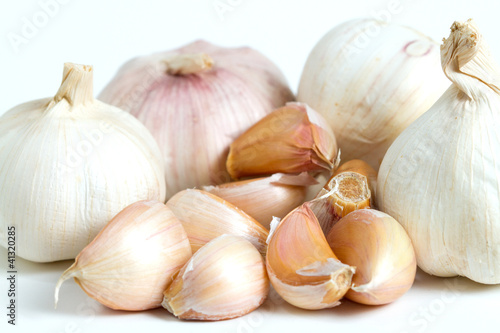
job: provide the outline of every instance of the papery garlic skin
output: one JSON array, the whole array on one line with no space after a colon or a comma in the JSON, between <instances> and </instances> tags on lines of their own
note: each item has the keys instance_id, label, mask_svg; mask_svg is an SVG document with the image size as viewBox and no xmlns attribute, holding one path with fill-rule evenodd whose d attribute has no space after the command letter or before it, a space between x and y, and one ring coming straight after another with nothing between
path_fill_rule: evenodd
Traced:
<instances>
[{"instance_id":1,"label":"papery garlic skin","mask_svg":"<svg viewBox=\"0 0 500 333\"><path fill-rule=\"evenodd\" d=\"M184 189L204 185L219 184L231 181L225 167L229 146L239 135L275 108L295 99L279 69L270 61L258 52L249 48L222 48L200 40L175 50L136 58L123 65L116 75L99 96L101 100L126 110L139 119L151 132L157 141L163 153L167 191L167 198ZM185 56L191 56L191 61L187 60ZM183 67L189 68L183 72Z\"/></svg>"},{"instance_id":2,"label":"papery garlic skin","mask_svg":"<svg viewBox=\"0 0 500 333\"><path fill-rule=\"evenodd\" d=\"M186 234L180 222L165 204L155 201L140 201L127 207L114 217L97 236L77 257L74 264L64 272L57 284L55 294L55 301L57 306L59 289L66 279L73 278L88 295L108 307L118 310L138 311L160 307L163 299L163 291L170 285L173 277L191 257L191 248Z\"/></svg>"},{"instance_id":3,"label":"papery garlic skin","mask_svg":"<svg viewBox=\"0 0 500 333\"><path fill-rule=\"evenodd\" d=\"M306 103L323 115L333 129L344 161L358 158L365 160L377 171L387 149L398 135L433 104L450 84L439 69L439 48L438 44L422 34L410 28L371 19L356 19L344 23L334 28L319 41L309 56L302 74L297 97L298 101Z\"/></svg>"},{"instance_id":4,"label":"papery garlic skin","mask_svg":"<svg viewBox=\"0 0 500 333\"><path fill-rule=\"evenodd\" d=\"M258 308L265 300L269 291L269 283L263 258L252 244L243 238L232 235L221 235L208 243L195 253L176 276L173 282L164 293L163 307L180 319L195 320L222 320L242 316Z\"/></svg>"},{"instance_id":5,"label":"papery garlic skin","mask_svg":"<svg viewBox=\"0 0 500 333\"><path fill-rule=\"evenodd\" d=\"M291 212L277 224L273 221L274 228L272 228L268 241L268 251L266 257L266 266L270 281L278 294L289 303L300 308L314 310L334 307L340 304L339 300L344 296L351 286L351 278L356 269L340 262L332 251L326 240L322 230L307 202Z\"/></svg>"},{"instance_id":6,"label":"papery garlic skin","mask_svg":"<svg viewBox=\"0 0 500 333\"><path fill-rule=\"evenodd\" d=\"M259 251L263 255L265 255L267 247L266 241L269 233L267 229L246 213L237 207L213 194L204 191L193 189L188 189L178 193L167 201L167 205L174 213L181 222L187 234L194 253L204 245L213 239L224 234L228 234L240 236L251 242Z\"/></svg>"},{"instance_id":7,"label":"papery garlic skin","mask_svg":"<svg viewBox=\"0 0 500 333\"><path fill-rule=\"evenodd\" d=\"M231 203L241 209L254 218L269 230L273 217L283 218L287 214L293 209L303 203L306 195L307 187L311 185L317 184L317 181L305 172L297 175L284 174L280 173L267 177L227 183L216 186L206 186L201 188Z\"/></svg>"},{"instance_id":8,"label":"papery garlic skin","mask_svg":"<svg viewBox=\"0 0 500 333\"><path fill-rule=\"evenodd\" d=\"M418 266L428 273L439 276L465 276L477 282L488 284L500 284L500 138L499 131L500 119L499 72L480 33L474 23L470 21L463 23L454 22L450 37L443 42L442 51L443 70L454 83L433 106L401 134L388 151L380 168L377 193L379 207L401 223L411 238L416 251Z\"/></svg>"},{"instance_id":9,"label":"papery garlic skin","mask_svg":"<svg viewBox=\"0 0 500 333\"><path fill-rule=\"evenodd\" d=\"M348 214L335 224L328 233L327 240L332 249L340 261L345 264L356 267L356 272L353 277L351 289L346 293L346 298L359 303L370 305L378 305L385 304L395 301L410 289L415 279L417 265L415 254L410 238L400 224L390 216L382 212L371 209L361 209Z\"/></svg>"},{"instance_id":10,"label":"papery garlic skin","mask_svg":"<svg viewBox=\"0 0 500 333\"><path fill-rule=\"evenodd\" d=\"M336 166L338 153L335 135L329 125L321 115L304 103L289 102L285 106L275 110L247 130L231 144L226 166L229 173L233 179L277 173L324 172L332 172Z\"/></svg>"},{"instance_id":11,"label":"papery garlic skin","mask_svg":"<svg viewBox=\"0 0 500 333\"><path fill-rule=\"evenodd\" d=\"M130 204L140 200L165 200L164 170L158 145L145 127L130 114L94 99L92 95L92 67L67 63L64 69L63 81L55 97L38 100L22 104L5 113L0 119L0 239L2 246L6 247L7 241L6 231L8 226L16 226L16 254L26 260L45 262L74 258L118 212Z\"/></svg>"}]
</instances>

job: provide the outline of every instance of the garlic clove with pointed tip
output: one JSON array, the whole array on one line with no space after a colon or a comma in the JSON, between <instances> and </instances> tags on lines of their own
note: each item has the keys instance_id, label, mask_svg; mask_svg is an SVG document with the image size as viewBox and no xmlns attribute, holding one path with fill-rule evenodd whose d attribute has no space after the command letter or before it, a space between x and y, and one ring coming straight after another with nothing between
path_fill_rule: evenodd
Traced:
<instances>
[{"instance_id":1,"label":"garlic clove with pointed tip","mask_svg":"<svg viewBox=\"0 0 500 333\"><path fill-rule=\"evenodd\" d=\"M362 304L375 305L390 303L400 297L409 290L414 281L416 273L416 259L414 250L410 239L403 227L389 215L373 209L365 209L352 212L343 218L333 226L328 235L327 239L332 249L343 263L357 267L352 280L352 288L346 293L346 298Z\"/></svg>"},{"instance_id":2,"label":"garlic clove with pointed tip","mask_svg":"<svg viewBox=\"0 0 500 333\"><path fill-rule=\"evenodd\" d=\"M251 242L259 251L263 255L265 255L267 246L266 241L269 231L246 213L237 207L213 194L200 190L192 189L188 189L178 193L168 200L167 205L173 212L181 222L187 234L192 247L193 253L213 239L223 234L239 235Z\"/></svg>"},{"instance_id":3,"label":"garlic clove with pointed tip","mask_svg":"<svg viewBox=\"0 0 500 333\"><path fill-rule=\"evenodd\" d=\"M334 169L337 152L337 146L334 133L321 115L303 103L290 102L285 106L274 111L262 119L239 137L231 144L226 166L229 173L233 179L251 176L267 175L275 173L298 173L308 171L316 172L329 171Z\"/></svg>"},{"instance_id":4,"label":"garlic clove with pointed tip","mask_svg":"<svg viewBox=\"0 0 500 333\"><path fill-rule=\"evenodd\" d=\"M242 316L258 308L265 300L269 291L269 283L263 258L253 245L242 237L224 234L209 242L197 251L178 273L170 286L164 291L163 307L180 319L195 320L222 320Z\"/></svg>"},{"instance_id":5,"label":"garlic clove with pointed tip","mask_svg":"<svg viewBox=\"0 0 500 333\"><path fill-rule=\"evenodd\" d=\"M271 232L268 242L268 250L266 258L266 265L268 274L273 287L281 297L294 306L305 309L322 309L336 306L351 286L351 279L355 269L339 261L328 244L317 220L307 202L288 214Z\"/></svg>"},{"instance_id":6,"label":"garlic clove with pointed tip","mask_svg":"<svg viewBox=\"0 0 500 333\"><path fill-rule=\"evenodd\" d=\"M298 175L286 174L279 173L268 177L252 179L227 183L215 186L205 186L201 188L231 203L244 211L251 216L268 229L273 217L282 218L292 210L304 202L308 186L317 184L317 181L307 173L305 172Z\"/></svg>"},{"instance_id":7,"label":"garlic clove with pointed tip","mask_svg":"<svg viewBox=\"0 0 500 333\"><path fill-rule=\"evenodd\" d=\"M64 272L57 283L55 294L55 303L57 307L59 290L63 282L72 277L88 295L108 307L119 310L137 311L160 307L163 297L163 292L169 285L173 276L191 257L191 248L186 234L180 222L165 204L155 201L140 201L128 206L115 216L101 231L91 243L80 252L72 266Z\"/></svg>"}]
</instances>

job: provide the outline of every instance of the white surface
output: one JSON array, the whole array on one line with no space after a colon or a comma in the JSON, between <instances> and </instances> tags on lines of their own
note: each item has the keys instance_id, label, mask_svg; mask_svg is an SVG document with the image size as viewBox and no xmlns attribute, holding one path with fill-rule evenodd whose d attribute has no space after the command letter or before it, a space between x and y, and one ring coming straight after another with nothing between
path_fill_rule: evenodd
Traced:
<instances>
[{"instance_id":1,"label":"white surface","mask_svg":"<svg viewBox=\"0 0 500 333\"><path fill-rule=\"evenodd\" d=\"M257 49L277 63L288 79L292 89L296 91L302 68L308 54L319 38L335 25L351 18L374 15L388 9L390 1L311 1L220 0L233 5L233 9L220 17L214 8L217 0L189 1L100 1L67 0L36 34L15 50L8 39L11 33L21 34L24 19L30 20L42 10L38 0L18 1L1 0L0 5L0 114L22 102L52 95L57 91L62 74L62 64L67 61L95 65L95 90L96 96L122 63L134 56L174 48L200 38L225 46L248 45ZM169 332L265 332L325 330L334 331L345 329L349 332L435 332L498 331L500 302L500 286L483 286L463 278L441 279L419 272L414 286L409 293L393 304L379 307L367 307L346 301L337 308L313 312L298 309L286 304L275 293L258 311L238 319L214 323L181 322L162 309L139 313L128 313L109 310L90 298L71 280L62 286L58 310L53 309L53 290L58 277L72 263L34 264L18 258L18 324L15 328L6 324L7 279L1 278L2 332L100 332L108 332L112 329L122 332L150 331ZM497 36L500 3L493 1L476 1L400 0L399 13L391 15L391 20L412 26L438 40L447 36L452 22L473 17L490 44L496 59L500 60L500 41ZM2 248L0 252L1 271L6 272L6 251Z\"/></svg>"}]
</instances>

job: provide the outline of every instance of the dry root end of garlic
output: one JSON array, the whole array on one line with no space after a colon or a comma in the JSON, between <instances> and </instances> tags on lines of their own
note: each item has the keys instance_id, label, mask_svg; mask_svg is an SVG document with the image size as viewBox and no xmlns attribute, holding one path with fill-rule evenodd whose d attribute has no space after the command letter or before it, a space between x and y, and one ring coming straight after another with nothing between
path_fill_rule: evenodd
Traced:
<instances>
[{"instance_id":1,"label":"dry root end of garlic","mask_svg":"<svg viewBox=\"0 0 500 333\"><path fill-rule=\"evenodd\" d=\"M249 215L237 207L213 194L204 191L193 189L188 189L178 193L168 200L167 205L180 220L187 234L192 247L193 253L213 239L221 235L226 234L239 235L251 242L260 252L264 256L266 252L266 241L269 231Z\"/></svg>"},{"instance_id":2,"label":"dry root end of garlic","mask_svg":"<svg viewBox=\"0 0 500 333\"><path fill-rule=\"evenodd\" d=\"M309 206L305 203L288 214L272 231L268 241L268 250L266 260L267 271L272 285L279 295L289 303L300 308L313 310L334 307L350 288L352 276L355 268L344 264L339 261L328 244L317 220Z\"/></svg>"},{"instance_id":3,"label":"dry root end of garlic","mask_svg":"<svg viewBox=\"0 0 500 333\"><path fill-rule=\"evenodd\" d=\"M377 305L391 303L409 290L414 281L416 273L416 257L411 241L403 227L389 215L373 209L361 209L353 212L344 217L332 227L326 239L337 256L343 263L357 267L352 280L352 288L346 293L346 298L359 303L371 305Z\"/></svg>"},{"instance_id":4,"label":"dry root end of garlic","mask_svg":"<svg viewBox=\"0 0 500 333\"><path fill-rule=\"evenodd\" d=\"M235 318L246 314L258 308L265 300L269 291L269 283L263 258L253 245L242 237L230 235L223 235L214 239L198 250L179 272L170 286L164 293L163 307L180 319L195 320L221 320Z\"/></svg>"},{"instance_id":5,"label":"dry root end of garlic","mask_svg":"<svg viewBox=\"0 0 500 333\"><path fill-rule=\"evenodd\" d=\"M314 172L333 171L335 164L335 159L337 155L337 146L334 133L321 115L303 103L290 102L285 106L274 111L265 117L245 132L232 143L227 161L227 170L233 179L244 177L266 175L277 173L298 173L307 171Z\"/></svg>"},{"instance_id":6,"label":"dry root end of garlic","mask_svg":"<svg viewBox=\"0 0 500 333\"><path fill-rule=\"evenodd\" d=\"M58 281L55 291L55 303L57 307L59 290L63 282L72 277L88 295L108 307L118 310L138 311L160 307L163 297L163 292L169 285L173 276L191 257L191 248L186 234L180 222L165 204L155 201L140 201L125 208L111 220L88 246L84 248L76 258L74 264L64 272Z\"/></svg>"}]
</instances>

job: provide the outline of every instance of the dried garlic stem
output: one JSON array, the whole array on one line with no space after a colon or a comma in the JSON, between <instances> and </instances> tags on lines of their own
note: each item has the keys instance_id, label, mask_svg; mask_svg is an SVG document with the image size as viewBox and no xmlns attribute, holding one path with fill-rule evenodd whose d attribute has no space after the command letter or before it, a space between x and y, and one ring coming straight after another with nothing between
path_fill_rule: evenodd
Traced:
<instances>
[{"instance_id":1,"label":"dried garlic stem","mask_svg":"<svg viewBox=\"0 0 500 333\"><path fill-rule=\"evenodd\" d=\"M63 99L67 99L68 103L74 106L94 101L93 92L93 67L88 65L83 65L71 63L65 63L64 66L62 83L58 91L54 97L52 103L57 103Z\"/></svg>"},{"instance_id":2,"label":"dried garlic stem","mask_svg":"<svg viewBox=\"0 0 500 333\"><path fill-rule=\"evenodd\" d=\"M164 62L167 67L166 72L171 75L184 75L195 74L211 69L214 63L212 59L208 54L204 53L199 53L195 54L181 54L173 56L169 59L165 59Z\"/></svg>"}]
</instances>

